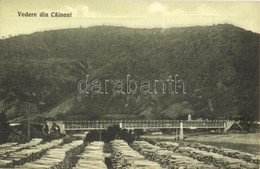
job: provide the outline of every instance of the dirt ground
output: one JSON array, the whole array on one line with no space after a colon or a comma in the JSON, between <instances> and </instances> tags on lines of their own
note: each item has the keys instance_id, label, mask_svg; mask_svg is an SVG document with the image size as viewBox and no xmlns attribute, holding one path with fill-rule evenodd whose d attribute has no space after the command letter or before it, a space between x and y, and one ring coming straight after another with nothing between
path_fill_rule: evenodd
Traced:
<instances>
[{"instance_id":1,"label":"dirt ground","mask_svg":"<svg viewBox=\"0 0 260 169\"><path fill-rule=\"evenodd\" d=\"M251 153L255 154L260 155L260 133L255 133L253 134L233 134L213 135L207 135L191 136L185 139L185 141L193 142L197 142L215 146L220 147L229 148L242 151Z\"/></svg>"},{"instance_id":2,"label":"dirt ground","mask_svg":"<svg viewBox=\"0 0 260 169\"><path fill-rule=\"evenodd\" d=\"M191 142L197 142L210 145L216 146L222 148L228 148L241 151L250 153L260 155L260 133L240 134L213 134L215 135L209 134L201 134L193 136L195 135L186 134L185 137L184 141ZM144 135L140 137L144 139L149 139L155 141L175 141L175 135L165 134L161 135Z\"/></svg>"}]
</instances>

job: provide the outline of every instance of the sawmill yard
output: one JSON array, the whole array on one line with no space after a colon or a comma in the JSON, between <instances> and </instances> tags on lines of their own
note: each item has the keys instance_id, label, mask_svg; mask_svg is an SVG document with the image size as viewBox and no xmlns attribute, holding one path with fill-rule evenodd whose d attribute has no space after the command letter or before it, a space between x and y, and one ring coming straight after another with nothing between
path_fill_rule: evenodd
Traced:
<instances>
[{"instance_id":1,"label":"sawmill yard","mask_svg":"<svg viewBox=\"0 0 260 169\"><path fill-rule=\"evenodd\" d=\"M175 142L174 136L166 135L143 136L139 139L132 142L128 142L118 138L109 142L97 141L90 141L86 140L85 135L80 136L68 136L48 141L37 138L32 139L29 143L7 143L0 145L0 168L23 168L42 169L47 168L78 169L82 168L95 169L100 169L104 168L113 169L130 169L135 168L148 169L152 168L156 169L167 168L165 169L186 168L198 169L217 168L244 168L255 169L259 168L260 156L258 152L259 148L259 134L220 134L216 135L192 136L186 138L182 141ZM242 148L241 144L246 144L244 147L255 146L255 151L249 151ZM240 145L235 147L229 146L234 144Z\"/></svg>"}]
</instances>

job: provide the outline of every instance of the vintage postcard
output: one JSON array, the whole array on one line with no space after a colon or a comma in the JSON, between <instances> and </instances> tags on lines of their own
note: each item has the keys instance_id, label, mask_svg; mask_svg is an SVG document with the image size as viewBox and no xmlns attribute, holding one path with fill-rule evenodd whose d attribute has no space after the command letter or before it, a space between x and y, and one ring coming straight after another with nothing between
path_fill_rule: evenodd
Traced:
<instances>
[{"instance_id":1,"label":"vintage postcard","mask_svg":"<svg viewBox=\"0 0 260 169\"><path fill-rule=\"evenodd\" d=\"M0 0L0 168L39 169L166 169L206 169L210 168L223 169L258 169L260 164L259 68L260 46L260 1L227 1L133 0Z\"/></svg>"}]
</instances>

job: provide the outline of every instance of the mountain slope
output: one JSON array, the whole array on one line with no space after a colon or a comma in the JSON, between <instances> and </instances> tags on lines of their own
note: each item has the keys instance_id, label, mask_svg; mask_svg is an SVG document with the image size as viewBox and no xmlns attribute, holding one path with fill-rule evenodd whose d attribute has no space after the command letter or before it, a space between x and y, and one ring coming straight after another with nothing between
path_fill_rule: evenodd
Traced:
<instances>
[{"instance_id":1,"label":"mountain slope","mask_svg":"<svg viewBox=\"0 0 260 169\"><path fill-rule=\"evenodd\" d=\"M211 26L161 29L136 29L121 27L106 26L49 31L17 36L8 39L0 40L0 55L1 63L0 84L1 100L4 100L4 108L9 109L16 106L17 112L22 112L20 106L26 100L36 104L39 112L47 112L69 98L81 98L73 100L73 106L65 112L61 109L55 108L55 115L64 113L69 116L97 119L108 114L136 115L137 118L168 118L162 110L171 109L172 104L180 104L184 101L189 104L188 112L194 112L195 118L231 118L240 117L254 119L258 118L258 93L259 35L228 24ZM173 95L145 95L141 94L131 95L80 95L77 91L77 82L87 74L91 75L91 79L118 79L125 80L127 74L138 81L145 79L165 79L169 76L177 74L186 82L187 94ZM170 116L176 118L185 118L181 116ZM146 112L146 117L142 116L142 112ZM172 114L179 114L179 111Z\"/></svg>"}]
</instances>

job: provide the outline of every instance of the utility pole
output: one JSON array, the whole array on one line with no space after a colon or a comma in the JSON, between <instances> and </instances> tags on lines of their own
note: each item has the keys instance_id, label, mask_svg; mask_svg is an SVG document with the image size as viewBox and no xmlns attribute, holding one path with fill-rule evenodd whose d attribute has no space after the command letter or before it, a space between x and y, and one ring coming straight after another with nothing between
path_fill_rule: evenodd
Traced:
<instances>
[{"instance_id":1,"label":"utility pole","mask_svg":"<svg viewBox=\"0 0 260 169\"><path fill-rule=\"evenodd\" d=\"M101 141L101 128L99 131L99 141Z\"/></svg>"},{"instance_id":2,"label":"utility pole","mask_svg":"<svg viewBox=\"0 0 260 169\"><path fill-rule=\"evenodd\" d=\"M102 139L102 135L101 137L102 133L101 134L103 126L103 125L102 122L99 126L99 141L103 140Z\"/></svg>"},{"instance_id":3,"label":"utility pole","mask_svg":"<svg viewBox=\"0 0 260 169\"><path fill-rule=\"evenodd\" d=\"M176 143L178 141L177 137L178 139L178 129L176 127L175 134L175 141Z\"/></svg>"},{"instance_id":4,"label":"utility pole","mask_svg":"<svg viewBox=\"0 0 260 169\"><path fill-rule=\"evenodd\" d=\"M31 126L30 122L31 124L30 119L30 111L29 113L30 109L30 103L28 102L24 103L26 104L27 120L27 140L30 141L30 134L31 130L30 132L30 124Z\"/></svg>"}]
</instances>

